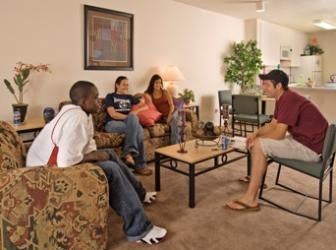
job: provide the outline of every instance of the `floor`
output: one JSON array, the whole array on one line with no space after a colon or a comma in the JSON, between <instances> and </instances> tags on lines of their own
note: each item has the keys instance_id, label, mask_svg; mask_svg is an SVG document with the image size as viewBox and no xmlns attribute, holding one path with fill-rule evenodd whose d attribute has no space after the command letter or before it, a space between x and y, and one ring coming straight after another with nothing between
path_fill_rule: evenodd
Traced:
<instances>
[{"instance_id":1,"label":"floor","mask_svg":"<svg viewBox=\"0 0 336 250\"><path fill-rule=\"evenodd\" d=\"M218 169L198 177L196 181L196 207L192 209L188 207L188 184L187 177L165 169L161 173L161 191L155 204L145 207L145 210L152 223L168 228L168 236L161 244L149 246L126 241L122 228L122 220L111 210L110 224L112 224L110 232L109 249L127 250L133 249L188 250L220 250L224 249L237 250L251 249L264 250L273 250L335 249L336 241L336 206L335 202L323 208L323 217L320 223L291 214L261 202L263 208L258 212L243 212L229 211L223 207L225 200L237 197L246 189L247 185L237 180L246 173L246 160L243 159L226 167ZM316 201L305 200L302 204L303 199L273 186L277 167L270 166L266 181L269 187L266 192L267 196L277 199L289 207L295 207L301 204L300 210L312 215L318 210ZM317 188L317 181L290 170L283 172L285 182L315 195ZM140 178L147 190L154 190L154 176ZM153 169L153 162L149 165ZM328 180L324 185L328 187Z\"/></svg>"}]
</instances>

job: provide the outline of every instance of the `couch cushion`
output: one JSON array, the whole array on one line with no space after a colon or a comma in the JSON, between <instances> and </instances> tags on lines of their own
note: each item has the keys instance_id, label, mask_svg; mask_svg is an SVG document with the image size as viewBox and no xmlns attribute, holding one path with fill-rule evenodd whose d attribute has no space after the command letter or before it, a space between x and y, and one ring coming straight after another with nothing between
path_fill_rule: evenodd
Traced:
<instances>
[{"instance_id":1,"label":"couch cushion","mask_svg":"<svg viewBox=\"0 0 336 250\"><path fill-rule=\"evenodd\" d=\"M14 169L23 167L25 164L25 156L26 152L21 139L16 132L12 126L6 122L0 120L0 171L5 171L9 169Z\"/></svg>"},{"instance_id":2,"label":"couch cushion","mask_svg":"<svg viewBox=\"0 0 336 250\"><path fill-rule=\"evenodd\" d=\"M167 124L161 123L156 123L154 126L150 127L148 127L149 132L151 137L160 137L165 135L169 133L170 129L170 128Z\"/></svg>"},{"instance_id":3,"label":"couch cushion","mask_svg":"<svg viewBox=\"0 0 336 250\"><path fill-rule=\"evenodd\" d=\"M98 132L96 132L94 136L95 141L98 148L112 148L117 147L123 144L124 139L125 135L124 134L116 133Z\"/></svg>"}]
</instances>

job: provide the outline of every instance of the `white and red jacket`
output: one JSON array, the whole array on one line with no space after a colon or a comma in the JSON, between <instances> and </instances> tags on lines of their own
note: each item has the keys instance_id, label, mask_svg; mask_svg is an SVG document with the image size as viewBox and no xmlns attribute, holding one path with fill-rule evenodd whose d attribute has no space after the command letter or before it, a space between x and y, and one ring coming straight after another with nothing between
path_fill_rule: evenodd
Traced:
<instances>
[{"instance_id":1,"label":"white and red jacket","mask_svg":"<svg viewBox=\"0 0 336 250\"><path fill-rule=\"evenodd\" d=\"M52 153L56 146L59 148L56 156L56 162L58 167L65 167L77 164L83 159L84 155L93 151L97 150L96 144L93 138L94 132L94 128L91 114L88 116L81 108L80 106L70 104L64 106L55 118L44 127L32 144L27 155L26 165L29 167L47 165Z\"/></svg>"}]
</instances>

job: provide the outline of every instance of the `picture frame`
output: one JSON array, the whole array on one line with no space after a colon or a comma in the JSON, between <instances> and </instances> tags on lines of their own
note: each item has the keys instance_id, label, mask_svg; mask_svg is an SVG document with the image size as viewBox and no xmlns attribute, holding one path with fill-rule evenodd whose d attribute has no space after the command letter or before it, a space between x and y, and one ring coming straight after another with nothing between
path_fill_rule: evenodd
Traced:
<instances>
[{"instance_id":1,"label":"picture frame","mask_svg":"<svg viewBox=\"0 0 336 250\"><path fill-rule=\"evenodd\" d=\"M133 29L134 15L128 13L112 10L86 5L84 5L84 69L89 70L133 70Z\"/></svg>"}]
</instances>

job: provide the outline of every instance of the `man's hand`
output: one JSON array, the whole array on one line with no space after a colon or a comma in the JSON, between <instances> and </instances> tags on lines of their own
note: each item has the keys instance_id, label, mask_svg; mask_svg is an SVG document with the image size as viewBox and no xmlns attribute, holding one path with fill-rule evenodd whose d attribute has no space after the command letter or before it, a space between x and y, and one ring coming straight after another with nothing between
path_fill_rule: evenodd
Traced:
<instances>
[{"instance_id":1,"label":"man's hand","mask_svg":"<svg viewBox=\"0 0 336 250\"><path fill-rule=\"evenodd\" d=\"M96 160L99 161L105 161L109 160L109 154L107 152L103 151L95 151L96 155Z\"/></svg>"},{"instance_id":2,"label":"man's hand","mask_svg":"<svg viewBox=\"0 0 336 250\"><path fill-rule=\"evenodd\" d=\"M255 139L256 139L257 135L254 133L250 134L249 134L246 139L246 148L249 150L253 147Z\"/></svg>"},{"instance_id":3,"label":"man's hand","mask_svg":"<svg viewBox=\"0 0 336 250\"><path fill-rule=\"evenodd\" d=\"M109 160L109 154L107 152L103 151L94 151L85 155L82 161L83 162L90 162L101 161L105 161Z\"/></svg>"}]
</instances>

